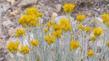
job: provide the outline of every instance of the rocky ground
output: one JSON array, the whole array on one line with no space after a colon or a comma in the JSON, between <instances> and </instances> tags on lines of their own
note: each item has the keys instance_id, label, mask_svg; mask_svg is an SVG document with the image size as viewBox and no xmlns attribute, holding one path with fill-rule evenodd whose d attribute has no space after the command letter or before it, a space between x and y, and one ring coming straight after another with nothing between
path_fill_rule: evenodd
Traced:
<instances>
[{"instance_id":1,"label":"rocky ground","mask_svg":"<svg viewBox=\"0 0 109 61\"><path fill-rule=\"evenodd\" d=\"M93 15L98 15L103 12L109 12L108 9L109 11L109 0L0 0L0 61L6 61L5 56L6 58L5 54L6 55L5 49L3 48L5 44L5 40L6 42L10 37L14 31L15 28L19 26L17 22L18 19L23 12L25 8L30 7L28 6L33 6L33 5L38 7L40 10L40 11L44 13L44 18L42 18L46 21L49 20L49 19L53 13L58 14L56 15L61 15L63 14L62 7L63 4L69 2L76 3L77 5L76 9L73 15L74 15L79 12L81 11L87 13L92 16Z\"/></svg>"}]
</instances>

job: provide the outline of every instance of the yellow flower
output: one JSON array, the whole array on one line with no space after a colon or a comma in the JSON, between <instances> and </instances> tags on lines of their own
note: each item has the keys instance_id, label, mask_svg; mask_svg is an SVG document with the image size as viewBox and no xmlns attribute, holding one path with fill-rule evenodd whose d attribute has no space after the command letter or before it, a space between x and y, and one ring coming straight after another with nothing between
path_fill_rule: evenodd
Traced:
<instances>
[{"instance_id":1,"label":"yellow flower","mask_svg":"<svg viewBox=\"0 0 109 61\"><path fill-rule=\"evenodd\" d=\"M53 35L57 38L60 38L62 34L62 30L57 30L53 32L52 35Z\"/></svg>"},{"instance_id":2,"label":"yellow flower","mask_svg":"<svg viewBox=\"0 0 109 61\"><path fill-rule=\"evenodd\" d=\"M49 29L48 28L44 28L44 31L45 33L49 31Z\"/></svg>"},{"instance_id":3,"label":"yellow flower","mask_svg":"<svg viewBox=\"0 0 109 61\"><path fill-rule=\"evenodd\" d=\"M91 28L92 27L86 26L85 25L84 29L86 32L90 32Z\"/></svg>"},{"instance_id":4,"label":"yellow flower","mask_svg":"<svg viewBox=\"0 0 109 61\"><path fill-rule=\"evenodd\" d=\"M83 14L78 14L76 17L77 21L81 22L86 19L86 16Z\"/></svg>"},{"instance_id":5,"label":"yellow flower","mask_svg":"<svg viewBox=\"0 0 109 61\"><path fill-rule=\"evenodd\" d=\"M71 41L70 42L70 47L71 51L72 49L76 49L80 46L80 42L78 41L73 40Z\"/></svg>"},{"instance_id":6,"label":"yellow flower","mask_svg":"<svg viewBox=\"0 0 109 61\"><path fill-rule=\"evenodd\" d=\"M18 21L20 25L21 24L23 26L30 26L35 27L33 26L39 25L39 17L43 16L42 15L38 10L38 9L34 7L31 7L27 8L24 15L22 15Z\"/></svg>"},{"instance_id":7,"label":"yellow flower","mask_svg":"<svg viewBox=\"0 0 109 61\"><path fill-rule=\"evenodd\" d=\"M101 19L102 18L104 23L109 26L109 13L104 13L101 15Z\"/></svg>"},{"instance_id":8,"label":"yellow flower","mask_svg":"<svg viewBox=\"0 0 109 61\"><path fill-rule=\"evenodd\" d=\"M42 13L40 12L39 11L37 8L33 7L30 7L25 10L25 14L28 15L34 16L38 18L38 17L42 17Z\"/></svg>"},{"instance_id":9,"label":"yellow flower","mask_svg":"<svg viewBox=\"0 0 109 61\"><path fill-rule=\"evenodd\" d=\"M30 44L34 47L37 47L39 45L39 41L37 40L31 40Z\"/></svg>"},{"instance_id":10,"label":"yellow flower","mask_svg":"<svg viewBox=\"0 0 109 61\"><path fill-rule=\"evenodd\" d=\"M24 36L25 34L25 30L22 28L18 28L16 31L15 36L16 34L16 37Z\"/></svg>"},{"instance_id":11,"label":"yellow flower","mask_svg":"<svg viewBox=\"0 0 109 61\"><path fill-rule=\"evenodd\" d=\"M45 41L49 44L47 45L50 45L56 41L56 40L55 36L51 35L47 35L44 37Z\"/></svg>"},{"instance_id":12,"label":"yellow flower","mask_svg":"<svg viewBox=\"0 0 109 61\"><path fill-rule=\"evenodd\" d=\"M19 24L21 24L23 26L36 26L39 22L38 18L35 17L30 15L22 15L20 19L18 20Z\"/></svg>"},{"instance_id":13,"label":"yellow flower","mask_svg":"<svg viewBox=\"0 0 109 61\"><path fill-rule=\"evenodd\" d=\"M81 24L79 24L78 27L79 30L84 30L84 26Z\"/></svg>"},{"instance_id":14,"label":"yellow flower","mask_svg":"<svg viewBox=\"0 0 109 61\"><path fill-rule=\"evenodd\" d=\"M64 8L64 12L69 13L73 12L76 5L71 3L66 3L65 5L64 3L63 10Z\"/></svg>"},{"instance_id":15,"label":"yellow flower","mask_svg":"<svg viewBox=\"0 0 109 61\"><path fill-rule=\"evenodd\" d=\"M54 23L53 28L55 31L58 30L62 30L62 26L59 25L59 24L55 24Z\"/></svg>"},{"instance_id":16,"label":"yellow flower","mask_svg":"<svg viewBox=\"0 0 109 61\"><path fill-rule=\"evenodd\" d=\"M105 22L109 21L109 13L103 13L101 16L101 17L103 20L103 22Z\"/></svg>"},{"instance_id":17,"label":"yellow flower","mask_svg":"<svg viewBox=\"0 0 109 61\"><path fill-rule=\"evenodd\" d=\"M34 20L30 20L29 26L31 26L36 27L34 26L38 25L39 21L36 19L32 19Z\"/></svg>"},{"instance_id":18,"label":"yellow flower","mask_svg":"<svg viewBox=\"0 0 109 61\"><path fill-rule=\"evenodd\" d=\"M87 56L90 57L94 56L94 51L91 49L90 48L87 52Z\"/></svg>"},{"instance_id":19,"label":"yellow flower","mask_svg":"<svg viewBox=\"0 0 109 61\"><path fill-rule=\"evenodd\" d=\"M29 53L30 50L28 45L20 45L19 50L20 53L24 54L24 55Z\"/></svg>"},{"instance_id":20,"label":"yellow flower","mask_svg":"<svg viewBox=\"0 0 109 61\"><path fill-rule=\"evenodd\" d=\"M49 29L52 25L53 27L54 22L52 21L48 21L47 24L46 24Z\"/></svg>"},{"instance_id":21,"label":"yellow flower","mask_svg":"<svg viewBox=\"0 0 109 61\"><path fill-rule=\"evenodd\" d=\"M72 27L69 19L65 18L61 18L59 22L60 27L65 31L71 31Z\"/></svg>"},{"instance_id":22,"label":"yellow flower","mask_svg":"<svg viewBox=\"0 0 109 61\"><path fill-rule=\"evenodd\" d=\"M95 36L99 36L103 33L103 29L99 27L95 27L97 28L94 28L93 32Z\"/></svg>"},{"instance_id":23,"label":"yellow flower","mask_svg":"<svg viewBox=\"0 0 109 61\"><path fill-rule=\"evenodd\" d=\"M109 41L107 41L106 44L109 49Z\"/></svg>"},{"instance_id":24,"label":"yellow flower","mask_svg":"<svg viewBox=\"0 0 109 61\"><path fill-rule=\"evenodd\" d=\"M96 36L95 35L91 35L90 40L94 42L96 40Z\"/></svg>"},{"instance_id":25,"label":"yellow flower","mask_svg":"<svg viewBox=\"0 0 109 61\"><path fill-rule=\"evenodd\" d=\"M7 44L7 49L10 50L8 51L12 53L16 53L18 49L19 43L18 41L9 41Z\"/></svg>"},{"instance_id":26,"label":"yellow flower","mask_svg":"<svg viewBox=\"0 0 109 61\"><path fill-rule=\"evenodd\" d=\"M28 15L22 15L18 21L20 25L21 24L23 26L27 26L27 22L29 22L28 19Z\"/></svg>"}]
</instances>

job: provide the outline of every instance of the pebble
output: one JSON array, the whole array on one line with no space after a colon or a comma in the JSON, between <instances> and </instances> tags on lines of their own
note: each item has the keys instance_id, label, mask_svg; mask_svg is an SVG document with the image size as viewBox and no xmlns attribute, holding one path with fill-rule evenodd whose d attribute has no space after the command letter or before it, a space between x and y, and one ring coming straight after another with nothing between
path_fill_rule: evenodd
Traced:
<instances>
[{"instance_id":1,"label":"pebble","mask_svg":"<svg viewBox=\"0 0 109 61\"><path fill-rule=\"evenodd\" d=\"M9 27L14 25L14 23L12 21L8 20L3 22L3 26L5 26L6 28L10 28Z\"/></svg>"}]
</instances>

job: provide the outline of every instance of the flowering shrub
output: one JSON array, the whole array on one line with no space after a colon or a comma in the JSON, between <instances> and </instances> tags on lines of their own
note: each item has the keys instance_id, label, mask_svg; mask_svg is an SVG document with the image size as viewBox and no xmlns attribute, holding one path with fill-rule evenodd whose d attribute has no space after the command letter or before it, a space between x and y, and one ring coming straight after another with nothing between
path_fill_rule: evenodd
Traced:
<instances>
[{"instance_id":1,"label":"flowering shrub","mask_svg":"<svg viewBox=\"0 0 109 61\"><path fill-rule=\"evenodd\" d=\"M12 58L16 60L15 61L53 61L99 61L99 59L107 61L109 61L108 57L109 53L109 40L108 42L109 36L107 36L109 32L108 24L109 26L109 14L107 13L101 14L101 16L99 17L95 17L91 18L86 15L82 13L79 13L76 17L76 18L71 16L72 12L73 12L76 5L72 3L68 3L63 5L63 9L66 14L64 15L66 16L61 16L53 17L52 20L49 21L45 23L40 23L40 20L42 20L43 16L41 12L35 7L31 7L27 8L21 16L18 21L19 25L21 25L21 28L18 28L16 31L15 36L14 38L19 40L17 41L8 41L7 45L7 49L10 53L10 54L14 55L15 58ZM99 18L103 21L101 21L97 18Z\"/></svg>"}]
</instances>

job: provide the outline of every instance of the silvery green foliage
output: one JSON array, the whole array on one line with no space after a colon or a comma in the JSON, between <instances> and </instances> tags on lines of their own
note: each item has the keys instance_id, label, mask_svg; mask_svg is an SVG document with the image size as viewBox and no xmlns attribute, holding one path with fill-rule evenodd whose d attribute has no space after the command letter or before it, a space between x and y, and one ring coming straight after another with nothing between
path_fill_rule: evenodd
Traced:
<instances>
[{"instance_id":1,"label":"silvery green foliage","mask_svg":"<svg viewBox=\"0 0 109 61\"><path fill-rule=\"evenodd\" d=\"M92 33L87 33L84 31L79 31L78 32L77 27L79 24L73 17L65 16L58 16L55 21L58 22L60 18L67 17L65 18L70 18L71 23L73 28L73 32L74 38L75 40L79 40L81 44L81 45L83 48L82 52L80 48L78 48L78 49L74 51L70 51L69 48L69 43L71 39L71 33L67 32L68 33L63 33L63 35L61 39L57 39L56 43L52 44L51 46L47 45L47 44L44 40L43 38L44 34L44 32L43 32L41 27L37 27L35 28L30 32L29 32L27 37L30 36L28 37L32 38L36 38L41 41L40 42L41 44L37 47L39 48L34 48L30 50L32 50L28 56L23 56L26 58L25 61L27 60L29 61L33 60L32 61L36 60L47 61L63 61L64 58L64 61L82 61L80 60L87 61L99 61L101 58L101 60L105 60L108 61L108 54L109 48L107 48L107 46L105 44L109 37L107 34L109 31L108 27L101 22L100 19L101 21L100 17L93 17L95 18L91 17L91 18L89 17L88 19L84 20L83 24L88 26L92 26L93 28L93 24L94 25L98 27L102 27L104 31L105 30L106 30L104 34L97 38L97 41L96 39L95 43L90 42L90 34ZM87 51L89 47L93 49L95 53L96 54L92 57L87 58ZM25 38L26 39L24 40L22 40L24 43L25 44L28 43L28 42L25 43L25 41L26 40L27 41L27 40L29 41L28 38ZM80 34L77 33L79 32ZM88 21L90 22L87 22Z\"/></svg>"}]
</instances>

